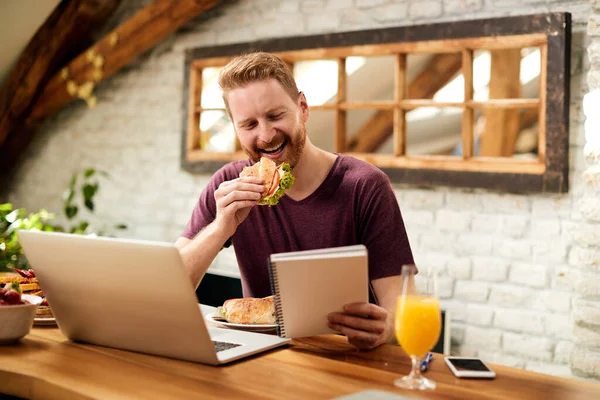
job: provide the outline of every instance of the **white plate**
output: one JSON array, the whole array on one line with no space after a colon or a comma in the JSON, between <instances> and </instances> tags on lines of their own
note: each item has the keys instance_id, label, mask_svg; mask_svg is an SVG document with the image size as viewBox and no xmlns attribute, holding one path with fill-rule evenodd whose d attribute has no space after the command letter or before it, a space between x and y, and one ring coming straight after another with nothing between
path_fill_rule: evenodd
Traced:
<instances>
[{"instance_id":1,"label":"white plate","mask_svg":"<svg viewBox=\"0 0 600 400\"><path fill-rule=\"evenodd\" d=\"M34 326L41 326L56 325L56 321L55 318L34 318Z\"/></svg>"},{"instance_id":2,"label":"white plate","mask_svg":"<svg viewBox=\"0 0 600 400\"><path fill-rule=\"evenodd\" d=\"M204 317L209 321L228 328L233 329L249 331L258 332L267 332L276 331L277 325L275 324L242 324L230 323L223 320L221 316L218 313L214 312L209 314Z\"/></svg>"}]
</instances>

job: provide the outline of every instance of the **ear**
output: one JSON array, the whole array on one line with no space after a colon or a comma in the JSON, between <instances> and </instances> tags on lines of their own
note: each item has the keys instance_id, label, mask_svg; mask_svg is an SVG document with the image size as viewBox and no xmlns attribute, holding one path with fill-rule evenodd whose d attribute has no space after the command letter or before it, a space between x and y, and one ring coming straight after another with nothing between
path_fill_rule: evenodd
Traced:
<instances>
[{"instance_id":1,"label":"ear","mask_svg":"<svg viewBox=\"0 0 600 400\"><path fill-rule=\"evenodd\" d=\"M305 123L308 121L309 117L309 107L304 93L300 91L298 98L297 104L301 112L302 118Z\"/></svg>"}]
</instances>

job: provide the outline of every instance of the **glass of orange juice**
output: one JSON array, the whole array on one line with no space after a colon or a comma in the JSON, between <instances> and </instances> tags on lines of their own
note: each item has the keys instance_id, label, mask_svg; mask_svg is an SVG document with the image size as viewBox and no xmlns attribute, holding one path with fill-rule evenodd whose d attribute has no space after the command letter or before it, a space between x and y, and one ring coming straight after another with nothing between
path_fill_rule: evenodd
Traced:
<instances>
[{"instance_id":1,"label":"glass of orange juice","mask_svg":"<svg viewBox=\"0 0 600 400\"><path fill-rule=\"evenodd\" d=\"M415 285L415 277L418 269L413 265L403 265L402 270L402 294L398 297L395 318L395 332L398 343L411 358L412 364L412 369L410 374L393 382L396 386L407 389L434 389L436 386L435 382L422 376L420 370L421 359L435 346L439 338L441 329L441 315L439 302L432 277L426 277L419 273L419 291Z\"/></svg>"}]
</instances>

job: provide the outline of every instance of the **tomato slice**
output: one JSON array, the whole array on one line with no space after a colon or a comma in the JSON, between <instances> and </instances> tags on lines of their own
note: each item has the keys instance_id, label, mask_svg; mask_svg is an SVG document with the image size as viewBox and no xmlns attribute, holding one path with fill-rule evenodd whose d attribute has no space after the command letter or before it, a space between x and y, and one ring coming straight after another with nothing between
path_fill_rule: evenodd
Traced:
<instances>
[{"instance_id":1,"label":"tomato slice","mask_svg":"<svg viewBox=\"0 0 600 400\"><path fill-rule=\"evenodd\" d=\"M273 179L272 184L270 188L265 197L268 197L274 194L277 189L278 188L281 177L280 176L279 170L276 170Z\"/></svg>"}]
</instances>

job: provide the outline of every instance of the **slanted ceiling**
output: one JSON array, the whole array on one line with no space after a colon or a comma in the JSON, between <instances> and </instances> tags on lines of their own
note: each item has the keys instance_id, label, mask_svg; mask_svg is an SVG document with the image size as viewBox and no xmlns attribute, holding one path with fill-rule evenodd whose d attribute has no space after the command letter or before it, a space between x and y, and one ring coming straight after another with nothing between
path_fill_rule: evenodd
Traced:
<instances>
[{"instance_id":1,"label":"slanted ceiling","mask_svg":"<svg viewBox=\"0 0 600 400\"><path fill-rule=\"evenodd\" d=\"M11 68L15 65L18 58L38 29L44 22L59 2L61 0L2 0L0 3L0 50L0 87L1 87Z\"/></svg>"},{"instance_id":2,"label":"slanted ceiling","mask_svg":"<svg viewBox=\"0 0 600 400\"><path fill-rule=\"evenodd\" d=\"M76 98L83 98L90 103L93 99L90 94L96 84L114 74L121 68L169 36L185 23L218 4L222 0L156 0L128 19L97 42L88 47L92 32L100 29L122 0L70 0L54 3L54 8L48 13L47 7L45 21L40 25L39 20L45 17L42 12L37 18L37 23L32 22L30 31L21 35L32 37L24 49L17 47L6 59L6 68L10 70L0 88L0 196L10 190L11 172L35 134L35 123L54 113ZM29 0L32 4L22 5L23 0L6 1L2 0L0 4L0 14L4 14L4 6L24 7L28 10L38 7L38 0ZM15 8L13 14L17 14L21 8ZM19 55L15 63L14 55ZM31 30L36 32L31 36Z\"/></svg>"}]
</instances>

